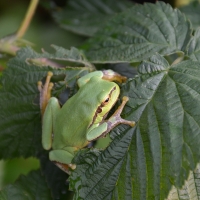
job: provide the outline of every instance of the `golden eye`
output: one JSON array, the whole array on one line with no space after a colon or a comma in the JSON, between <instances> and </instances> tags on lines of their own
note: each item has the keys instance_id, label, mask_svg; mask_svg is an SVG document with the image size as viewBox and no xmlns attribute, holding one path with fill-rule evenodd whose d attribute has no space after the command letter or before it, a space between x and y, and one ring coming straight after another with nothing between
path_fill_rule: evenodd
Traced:
<instances>
[{"instance_id":1,"label":"golden eye","mask_svg":"<svg viewBox=\"0 0 200 200\"><path fill-rule=\"evenodd\" d=\"M108 98L110 97L106 98L102 104L105 105L109 103L110 98Z\"/></svg>"}]
</instances>

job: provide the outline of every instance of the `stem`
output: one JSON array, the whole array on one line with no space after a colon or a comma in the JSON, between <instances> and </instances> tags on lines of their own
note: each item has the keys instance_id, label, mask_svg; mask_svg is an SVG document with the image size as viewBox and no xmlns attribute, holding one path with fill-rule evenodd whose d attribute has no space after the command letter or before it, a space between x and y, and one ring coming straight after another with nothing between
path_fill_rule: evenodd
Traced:
<instances>
[{"instance_id":1,"label":"stem","mask_svg":"<svg viewBox=\"0 0 200 200\"><path fill-rule=\"evenodd\" d=\"M26 31L29 25L35 11L38 3L40 1L38 0L31 0L31 2L30 2L28 10L24 19L20 27L17 32L16 37L18 38L22 38Z\"/></svg>"}]
</instances>

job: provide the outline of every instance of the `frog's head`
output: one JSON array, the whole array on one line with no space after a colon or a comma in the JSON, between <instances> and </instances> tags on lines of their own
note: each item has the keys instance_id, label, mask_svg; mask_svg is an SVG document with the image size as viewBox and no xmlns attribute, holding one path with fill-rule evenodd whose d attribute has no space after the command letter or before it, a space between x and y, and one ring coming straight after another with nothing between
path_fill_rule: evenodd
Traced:
<instances>
[{"instance_id":1,"label":"frog's head","mask_svg":"<svg viewBox=\"0 0 200 200\"><path fill-rule=\"evenodd\" d=\"M103 119L105 119L108 113L115 104L119 96L120 92L119 86L116 83L107 81L101 80L101 83L100 88L102 89L98 89L99 91L99 95L98 93L97 98L98 103L94 116L92 125L93 124L94 124L102 122Z\"/></svg>"}]
</instances>

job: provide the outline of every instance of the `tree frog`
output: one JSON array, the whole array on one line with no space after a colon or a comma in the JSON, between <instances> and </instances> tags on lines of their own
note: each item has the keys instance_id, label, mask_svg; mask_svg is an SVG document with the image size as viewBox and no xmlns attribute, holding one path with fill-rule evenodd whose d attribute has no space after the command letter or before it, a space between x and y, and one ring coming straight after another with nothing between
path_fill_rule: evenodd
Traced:
<instances>
[{"instance_id":1,"label":"tree frog","mask_svg":"<svg viewBox=\"0 0 200 200\"><path fill-rule=\"evenodd\" d=\"M40 101L43 118L42 123L42 144L44 149L49 150L49 159L55 162L55 164L63 170L69 173L69 167L74 170L77 165L72 164L72 160L75 155L76 151L88 145L92 141L105 136L112 129L119 124L127 124L133 127L136 123L133 121L129 121L121 118L120 115L129 97L123 97L122 103L112 116L108 119L105 118L118 99L120 92L120 88L114 81L124 82L127 78L111 70L107 70L103 71L96 71L88 74L78 79L79 91L66 102L61 108L58 99L50 95L53 84L49 81L53 75L52 71L48 73L44 87L41 82L38 82L38 88L40 91Z\"/></svg>"}]
</instances>

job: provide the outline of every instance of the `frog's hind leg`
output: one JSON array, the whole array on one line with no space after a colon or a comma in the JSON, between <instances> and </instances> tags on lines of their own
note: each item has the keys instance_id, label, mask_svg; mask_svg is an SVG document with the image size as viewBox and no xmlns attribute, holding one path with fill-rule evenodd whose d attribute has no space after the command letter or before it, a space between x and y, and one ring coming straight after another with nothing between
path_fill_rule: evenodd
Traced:
<instances>
[{"instance_id":1,"label":"frog's hind leg","mask_svg":"<svg viewBox=\"0 0 200 200\"><path fill-rule=\"evenodd\" d=\"M54 161L53 163L62 170L68 174L70 174L70 167L68 165L57 162Z\"/></svg>"},{"instance_id":2,"label":"frog's hind leg","mask_svg":"<svg viewBox=\"0 0 200 200\"><path fill-rule=\"evenodd\" d=\"M56 150L54 150L50 151L49 155L49 159L55 163L58 167L64 171L69 171L69 168L74 169L76 168L76 165L71 163L73 158L74 158L74 155L70 152L66 150L60 149ZM69 146L69 150L71 151L72 150Z\"/></svg>"},{"instance_id":3,"label":"frog's hind leg","mask_svg":"<svg viewBox=\"0 0 200 200\"><path fill-rule=\"evenodd\" d=\"M44 113L42 123L42 144L44 149L49 150L52 146L53 132L54 128L56 125L56 117L58 114L60 110L60 106L58 101L55 97L51 97L49 100Z\"/></svg>"}]
</instances>

